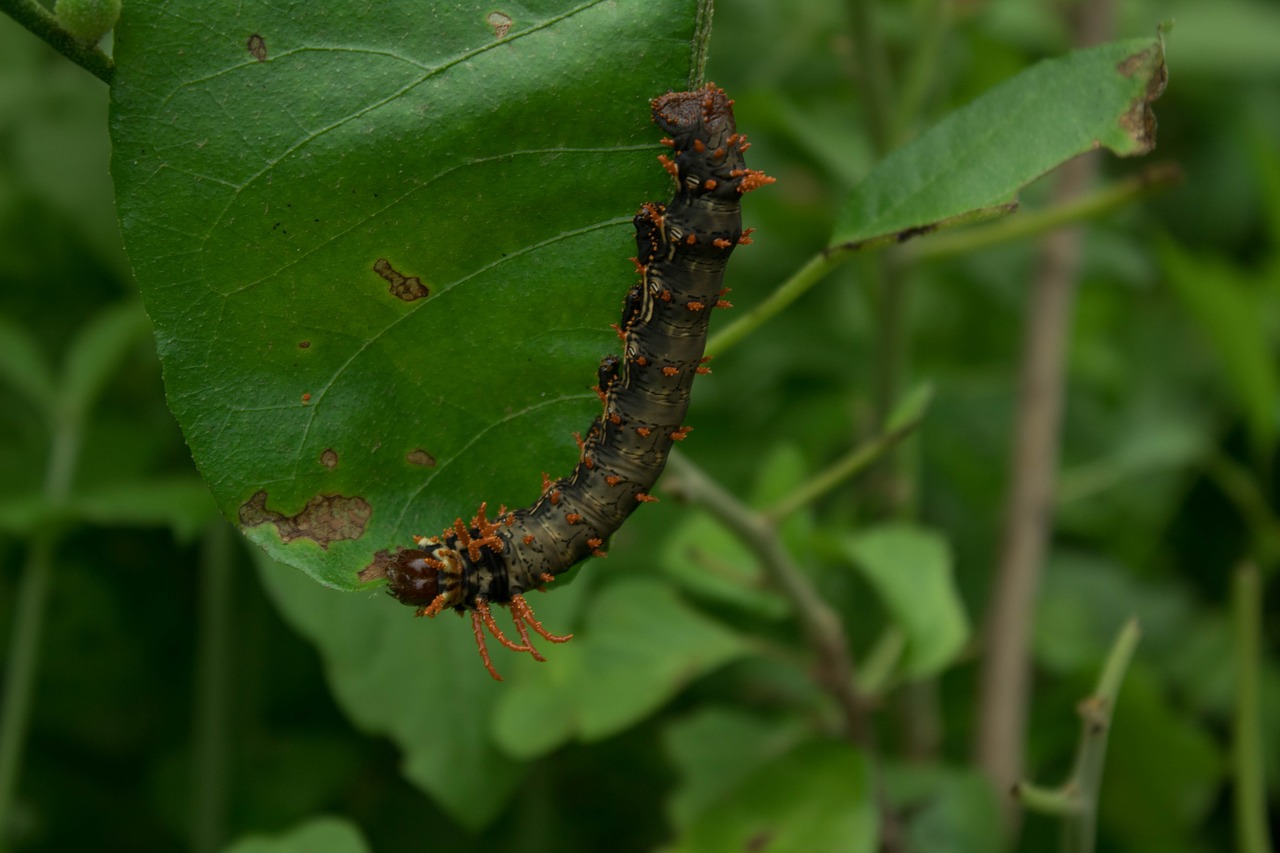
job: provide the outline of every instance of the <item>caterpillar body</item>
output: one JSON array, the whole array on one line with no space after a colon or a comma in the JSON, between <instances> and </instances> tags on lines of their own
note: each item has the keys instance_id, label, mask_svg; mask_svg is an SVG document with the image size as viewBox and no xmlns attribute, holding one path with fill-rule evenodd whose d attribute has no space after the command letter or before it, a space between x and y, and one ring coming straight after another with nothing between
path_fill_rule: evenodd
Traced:
<instances>
[{"instance_id":1,"label":"caterpillar body","mask_svg":"<svg viewBox=\"0 0 1280 853\"><path fill-rule=\"evenodd\" d=\"M523 593L540 588L588 556L604 556L603 545L641 503L656 500L648 493L662 471L673 443L690 433L683 424L694 376L708 372L703 354L712 308L726 306L722 281L726 262L736 245L751 242L741 226L740 196L775 179L744 166L745 137L736 132L731 99L710 83L694 91L669 93L651 101L652 119L668 136L661 141L673 151L658 158L676 182L674 197L669 204L646 203L635 216L638 281L627 294L618 331L623 353L604 357L597 372L597 391L604 409L579 440L582 455L571 476L552 481L544 473L542 496L529 508L499 511L490 520L485 503L468 523L459 518L439 536L415 537L416 548L399 550L384 570L390 595L432 617L448 609L471 614L474 635L486 670L501 681L486 648L485 631L507 648L544 660L533 644L530 631L555 644L571 638L550 633L536 619ZM519 642L508 638L496 625L491 606L506 605L512 612Z\"/></svg>"}]
</instances>

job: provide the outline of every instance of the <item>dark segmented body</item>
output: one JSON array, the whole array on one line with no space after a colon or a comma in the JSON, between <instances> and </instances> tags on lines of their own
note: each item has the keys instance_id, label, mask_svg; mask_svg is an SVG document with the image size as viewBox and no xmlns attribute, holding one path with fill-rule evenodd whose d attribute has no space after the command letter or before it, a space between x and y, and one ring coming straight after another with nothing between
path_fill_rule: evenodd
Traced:
<instances>
[{"instance_id":1,"label":"dark segmented body","mask_svg":"<svg viewBox=\"0 0 1280 853\"><path fill-rule=\"evenodd\" d=\"M602 545L648 495L664 467L672 444L689 432L683 425L693 378L701 372L709 315L722 302L724 266L735 246L744 241L740 215L740 195L773 180L744 166L745 139L736 133L731 103L720 89L710 85L696 91L667 94L652 101L653 120L668 134L673 156L660 158L677 183L674 198L668 205L645 204L636 216L637 264L643 279L628 293L618 331L623 344L623 356L606 356L598 370L598 390L604 407L583 438L581 459L570 477L544 483L543 495L529 508L500 513L490 522L483 506L468 525L460 519L439 537L418 537L418 549L400 551L386 570L389 590L399 601L419 607L419 615L434 615L447 608L472 611L474 629L485 665L497 679L484 645L482 624L505 646L540 657L529 640L528 627L554 642L569 639L548 634L533 617L522 593L541 586L590 555L602 555ZM511 642L495 627L489 605L510 605L523 643Z\"/></svg>"}]
</instances>

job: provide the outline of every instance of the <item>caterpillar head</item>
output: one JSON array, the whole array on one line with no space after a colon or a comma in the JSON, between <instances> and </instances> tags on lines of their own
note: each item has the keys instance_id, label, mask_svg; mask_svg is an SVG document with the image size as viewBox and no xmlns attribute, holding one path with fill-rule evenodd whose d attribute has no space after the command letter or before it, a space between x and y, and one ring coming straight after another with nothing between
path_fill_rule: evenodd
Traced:
<instances>
[{"instance_id":1,"label":"caterpillar head","mask_svg":"<svg viewBox=\"0 0 1280 853\"><path fill-rule=\"evenodd\" d=\"M454 549L435 541L423 539L418 543L428 549L406 549L397 553L385 570L388 591L397 600L408 605L417 606L433 615L448 607L458 606L462 597L461 580L463 573L461 555Z\"/></svg>"}]
</instances>

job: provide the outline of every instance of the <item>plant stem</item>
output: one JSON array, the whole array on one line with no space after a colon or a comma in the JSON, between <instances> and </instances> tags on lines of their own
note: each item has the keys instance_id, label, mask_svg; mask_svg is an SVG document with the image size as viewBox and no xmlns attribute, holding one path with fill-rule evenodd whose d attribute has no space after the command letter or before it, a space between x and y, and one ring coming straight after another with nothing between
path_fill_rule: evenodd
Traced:
<instances>
[{"instance_id":1,"label":"plant stem","mask_svg":"<svg viewBox=\"0 0 1280 853\"><path fill-rule=\"evenodd\" d=\"M953 0L925 0L914 4L916 8L914 18L919 27L911 42L911 53L901 78L891 130L894 138L902 138L905 130L919 113L929 91L934 84L942 48L943 37L951 23ZM921 11L921 5L929 7Z\"/></svg>"},{"instance_id":2,"label":"plant stem","mask_svg":"<svg viewBox=\"0 0 1280 853\"><path fill-rule=\"evenodd\" d=\"M846 734L852 742L870 751L872 734L866 718L866 703L855 688L853 663L848 653L847 637L838 615L830 608L782 546L775 526L766 518L740 502L677 451L669 457L664 489L706 509L739 537L758 556L769 580L788 601L819 661L817 676L818 684L835 699L842 712Z\"/></svg>"},{"instance_id":3,"label":"plant stem","mask_svg":"<svg viewBox=\"0 0 1280 853\"><path fill-rule=\"evenodd\" d=\"M866 107L865 112L873 145L877 154L883 156L892 146L892 88L889 68L878 24L878 11L875 0L847 0L852 22L852 34L857 54L859 76Z\"/></svg>"},{"instance_id":4,"label":"plant stem","mask_svg":"<svg viewBox=\"0 0 1280 853\"><path fill-rule=\"evenodd\" d=\"M202 550L201 568L200 613L193 716L193 755L192 770L193 814L190 830L190 849L199 853L210 853L220 849L224 840L228 782L230 679L234 567L231 528L220 518L208 528Z\"/></svg>"},{"instance_id":5,"label":"plant stem","mask_svg":"<svg viewBox=\"0 0 1280 853\"><path fill-rule=\"evenodd\" d=\"M32 536L15 603L12 632L5 670L4 690L0 710L0 850L5 849L33 704L34 683L42 642L43 622L48 599L53 557L58 537L56 529L46 527ZM42 494L49 503L56 504L64 501L71 487L80 447L80 423L72 418L58 418L55 414L49 458L47 462Z\"/></svg>"},{"instance_id":6,"label":"plant stem","mask_svg":"<svg viewBox=\"0 0 1280 853\"><path fill-rule=\"evenodd\" d=\"M1237 850L1241 853L1269 853L1272 849L1268 826L1266 788L1262 761L1263 743L1259 713L1259 685L1262 589L1258 568L1252 564L1244 564L1235 570L1232 587L1235 647L1233 657L1238 668L1232 754L1234 796L1233 800Z\"/></svg>"},{"instance_id":7,"label":"plant stem","mask_svg":"<svg viewBox=\"0 0 1280 853\"><path fill-rule=\"evenodd\" d=\"M94 45L87 45L79 41L61 27L54 15L34 0L0 0L0 11L5 13L56 50L110 86L114 72L114 61Z\"/></svg>"},{"instance_id":8,"label":"plant stem","mask_svg":"<svg viewBox=\"0 0 1280 853\"><path fill-rule=\"evenodd\" d=\"M1062 853L1092 853L1095 847L1097 809L1112 715L1124 676L1140 638L1140 631L1136 620L1130 619L1122 628L1111 648L1093 694L1080 703L1078 711L1083 721L1071 777L1057 789L1050 790L1022 781L1014 789L1015 796L1028 808L1062 818Z\"/></svg>"},{"instance_id":9,"label":"plant stem","mask_svg":"<svg viewBox=\"0 0 1280 853\"><path fill-rule=\"evenodd\" d=\"M1264 569L1272 569L1280 559L1280 519L1272 509L1267 497L1249 471L1225 453L1215 451L1207 461L1207 472L1224 494L1234 505L1238 513L1250 528L1255 555L1262 560Z\"/></svg>"},{"instance_id":10,"label":"plant stem","mask_svg":"<svg viewBox=\"0 0 1280 853\"><path fill-rule=\"evenodd\" d=\"M55 538L52 533L44 532L35 536L29 543L27 557L16 596L14 618L5 670L3 705L0 715L0 851L8 848L12 811L33 704L32 697L34 678L39 658L43 620L47 602Z\"/></svg>"},{"instance_id":11,"label":"plant stem","mask_svg":"<svg viewBox=\"0 0 1280 853\"><path fill-rule=\"evenodd\" d=\"M762 302L716 334L707 342L706 353L710 356L719 356L778 314L810 289L831 271L850 258L850 252L827 250L813 257Z\"/></svg>"},{"instance_id":12,"label":"plant stem","mask_svg":"<svg viewBox=\"0 0 1280 853\"><path fill-rule=\"evenodd\" d=\"M1040 235L1066 225L1098 218L1128 205L1141 198L1179 183L1182 178L1182 170L1175 162L1150 164L1137 174L1107 186L1058 203L1041 210L1022 212L1018 215L1001 219L992 224L957 230L916 241L903 250L914 260L930 261L962 255L1001 244Z\"/></svg>"},{"instance_id":13,"label":"plant stem","mask_svg":"<svg viewBox=\"0 0 1280 853\"><path fill-rule=\"evenodd\" d=\"M732 531L759 559L770 582L788 602L817 658L815 682L834 699L841 712L843 735L861 750L872 768L873 784L881 822L881 850L892 853L903 847L899 824L888 803L880 772L874 730L870 724L868 703L856 686L856 670L848 649L847 635L838 614L827 604L802 570L794 562L783 546L776 527L765 517L743 504L678 452L672 452L667 462L667 473L662 482L668 492L703 507Z\"/></svg>"},{"instance_id":14,"label":"plant stem","mask_svg":"<svg viewBox=\"0 0 1280 853\"><path fill-rule=\"evenodd\" d=\"M773 523L780 521L868 468L920 426L922 413L853 449L834 464L805 483L763 513L764 518Z\"/></svg>"},{"instance_id":15,"label":"plant stem","mask_svg":"<svg viewBox=\"0 0 1280 853\"><path fill-rule=\"evenodd\" d=\"M1065 362L1081 249L1079 230L1062 229L1045 237L1025 319L1019 381L1019 398L1010 463L1011 479L1006 498L1004 527L994 586L985 624L986 643L980 678L976 760L996 791L1006 791L1023 773L1030 676L1029 646L1036 595L1053 520L1054 492L1059 453L1059 432L1065 393ZM1063 165L1053 194L1060 204L1080 194L1093 181L1097 159L1086 155ZM1017 814L1004 798L1006 827L1011 835L1016 832Z\"/></svg>"}]
</instances>

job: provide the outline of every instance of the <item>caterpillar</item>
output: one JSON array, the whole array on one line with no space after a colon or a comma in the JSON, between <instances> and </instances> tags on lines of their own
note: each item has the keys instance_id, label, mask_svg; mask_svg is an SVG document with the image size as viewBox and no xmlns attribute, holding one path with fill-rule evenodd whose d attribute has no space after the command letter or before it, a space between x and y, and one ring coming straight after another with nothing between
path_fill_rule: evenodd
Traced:
<instances>
[{"instance_id":1,"label":"caterpillar","mask_svg":"<svg viewBox=\"0 0 1280 853\"><path fill-rule=\"evenodd\" d=\"M598 368L596 390L604 409L578 441L582 456L569 477L551 481L544 472L542 494L531 507L510 511L502 506L491 520L484 502L469 523L459 518L439 536L414 536L416 548L398 550L385 567L388 592L400 602L417 608L417 615L432 617L448 609L471 614L473 634L484 666L494 679L501 680L486 647L486 631L504 647L545 660L534 646L530 631L552 643L567 642L573 635L552 635L535 617L523 593L544 586L588 556L604 556L603 545L641 503L657 500L650 493L674 442L684 439L692 428L682 425L694 376L709 372L704 355L709 316L713 307L728 307L722 282L726 262L736 246L752 242L741 226L740 196L775 180L762 172L745 168L743 154L750 145L736 130L731 100L712 83L693 91L668 93L652 100L651 113L672 153L658 158L675 182L674 198L667 204L645 203L635 217L638 281L628 292L617 331L624 353L604 356ZM508 606L520 641L509 639L494 621L493 605Z\"/></svg>"}]
</instances>

